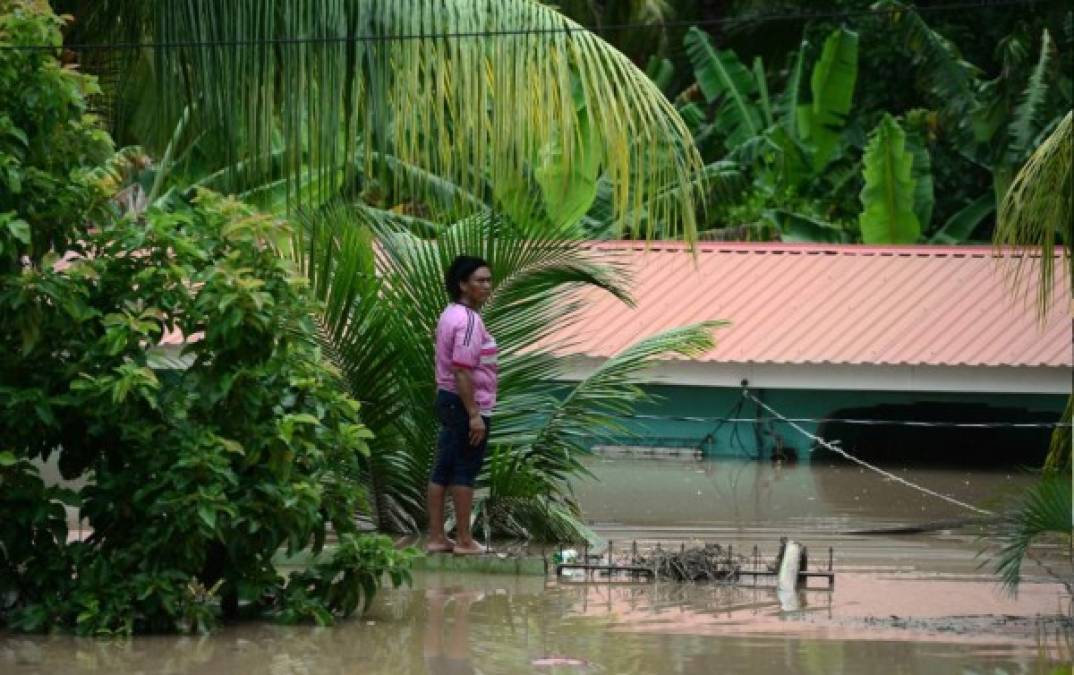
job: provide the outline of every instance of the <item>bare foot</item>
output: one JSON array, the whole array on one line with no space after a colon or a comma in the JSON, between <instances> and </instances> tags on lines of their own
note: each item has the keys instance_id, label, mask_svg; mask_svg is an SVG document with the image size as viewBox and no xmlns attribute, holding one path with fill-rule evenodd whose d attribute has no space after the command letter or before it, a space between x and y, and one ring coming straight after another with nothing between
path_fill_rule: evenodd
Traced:
<instances>
[{"instance_id":1,"label":"bare foot","mask_svg":"<svg viewBox=\"0 0 1074 675\"><path fill-rule=\"evenodd\" d=\"M430 539L425 546L425 551L428 553L449 553L453 551L455 547L455 542L450 539L443 537L444 538Z\"/></svg>"},{"instance_id":2,"label":"bare foot","mask_svg":"<svg viewBox=\"0 0 1074 675\"><path fill-rule=\"evenodd\" d=\"M453 550L454 555L460 556L467 555L479 555L485 553L486 551L485 547L475 542L471 542L468 544L457 544Z\"/></svg>"}]
</instances>

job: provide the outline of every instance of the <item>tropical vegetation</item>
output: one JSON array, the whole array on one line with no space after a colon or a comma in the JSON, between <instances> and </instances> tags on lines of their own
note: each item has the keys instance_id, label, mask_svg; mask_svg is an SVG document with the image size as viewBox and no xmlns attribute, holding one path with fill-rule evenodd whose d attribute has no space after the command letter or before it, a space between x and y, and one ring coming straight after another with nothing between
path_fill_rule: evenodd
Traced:
<instances>
[{"instance_id":1,"label":"tropical vegetation","mask_svg":"<svg viewBox=\"0 0 1074 675\"><path fill-rule=\"evenodd\" d=\"M172 2L157 7L114 1L70 6L77 18L72 38L208 43L306 36L283 50L239 50L201 45L117 56L132 78L113 82L105 115L113 131L162 159L139 178L146 203L183 202L194 186L225 188L269 212L292 215L305 223L291 251L326 310L319 318L323 351L346 377L349 393L362 403L373 437L366 486L373 498L372 523L384 530L414 531L425 521L423 498L435 433L425 414L433 395L428 332L444 302L439 280L450 256L464 250L484 253L500 283L486 312L503 350L503 388L484 485L490 488L476 515L489 514L490 528L528 537L578 539L588 535L569 492L568 477L581 471L582 440L618 429L612 417L643 395L632 383L649 360L664 352L693 353L710 345L712 324L689 327L640 344L576 386L550 393L547 383L561 372L546 340L550 326L572 322L578 308L570 292L582 284L603 288L629 302L626 276L594 258L581 242L594 202L601 202L600 221L640 233L644 221L670 223L666 231L692 239L707 180L685 124L656 86L621 54L559 13L536 2L459 1L455 12L434 11L441 3L315 3L316 11L294 2L216 7L233 21L200 21ZM495 40L392 40L394 35L509 31L531 25L535 34ZM144 97L178 78L190 83L184 91ZM264 103L240 116L237 99ZM107 24L116 15L130 22Z\"/></svg>"},{"instance_id":2,"label":"tropical vegetation","mask_svg":"<svg viewBox=\"0 0 1074 675\"><path fill-rule=\"evenodd\" d=\"M433 107L458 107L443 121L422 117L430 102L413 107L387 84L366 102L369 86L355 83L342 101L324 89L326 105L353 106L346 133L311 139L291 126L325 110L284 94L261 120L238 119L212 82L183 102L157 163L136 146L116 154L85 99L102 95L94 80L56 61L62 22L34 2L5 2L0 37L28 49L4 50L5 192L0 204L5 229L5 360L3 473L5 509L18 514L3 530L3 622L22 631L64 627L91 634L210 629L221 619L252 615L326 623L366 605L386 574L395 585L407 579L407 554L358 529L365 519L384 530L415 530L424 517L420 493L427 479L435 431L424 412L433 392L427 332L443 302L440 280L446 262L461 250L484 254L500 281L487 314L503 348L502 408L482 483L489 491L478 510L487 528L528 538L573 539L588 536L566 480L582 470L583 439L618 428L614 417L644 395L633 383L646 362L669 351L686 355L711 347L713 323L691 326L643 341L574 386L550 393L546 384L560 368L548 353L549 326L571 322L578 308L572 289L593 284L629 301L623 271L594 260L577 237L582 198L570 198L579 175L620 174L609 209L682 222L691 237L695 155L677 115L639 70L625 86L594 66L623 68L615 52L597 44L607 63L579 60L572 48L544 71L559 77L529 112L529 134L493 134L483 110L442 91ZM420 138L439 125L486 135L487 147L460 149L461 160ZM278 550L320 552L330 536L336 544L317 564L283 578L272 561ZM355 199L379 189L408 200L420 196L436 221ZM43 483L35 462L56 454L65 479L85 481L74 491ZM85 541L68 542L65 501L87 520L91 533ZM116 127L126 89L104 90L100 112ZM175 77L192 68L187 54L153 64ZM275 216L209 192L211 186L234 189ZM588 98L599 95L624 104L587 112ZM387 64L366 54L360 58L381 81ZM161 352L166 334L183 340L177 353ZM519 93L503 82L498 100L515 102ZM388 11L356 20L407 20ZM443 58L489 59L484 49ZM430 161L453 182L417 167ZM341 73L354 65L353 54L336 62ZM272 96L273 80L251 87ZM414 53L416 73L430 67ZM562 21L538 7L538 19ZM627 136L621 122L650 142ZM54 369L35 368L52 354Z\"/></svg>"},{"instance_id":3,"label":"tropical vegetation","mask_svg":"<svg viewBox=\"0 0 1074 675\"><path fill-rule=\"evenodd\" d=\"M435 240L420 238L359 208L336 206L310 216L298 257L304 261L315 292L324 301L323 330L325 349L343 373L350 390L366 404L366 421L374 431L370 480L376 523L382 529L411 531L424 525L424 492L431 469L437 428L429 423L427 409L435 396L432 345L428 335L444 305L441 279L454 256L467 251L488 260L498 283L482 314L500 349L500 398L493 426L490 453L477 486L489 488L477 509L477 517L495 533L528 539L577 541L590 536L570 495L569 477L586 472L579 460L593 439L624 432L619 418L645 396L637 384L647 363L667 354L695 355L710 349L716 322L687 326L643 340L611 359L578 383L550 389L549 382L560 378L562 364L549 353L557 346L552 334L578 320L581 307L572 292L581 286L597 287L629 303L624 271L595 258L568 230L542 225L523 227L503 217L473 216L445 227Z\"/></svg>"},{"instance_id":4,"label":"tropical vegetation","mask_svg":"<svg viewBox=\"0 0 1074 675\"><path fill-rule=\"evenodd\" d=\"M1071 45L1074 38L1070 13L1065 14L1059 39L1045 25L1033 36L1022 25L999 44L1000 73L989 80L984 70L966 61L953 43L932 27L911 7L893 0L880 0L861 18L850 17L824 34L818 47L804 37L796 51L786 55L787 68L773 72L758 54L749 65L733 50L721 49L710 33L692 27L685 36L685 50L696 80L678 94L666 86L693 135L708 170L745 181L719 194L700 226L704 237L724 239L748 238L838 242L955 244L985 238L1016 171L1071 107ZM862 106L863 95L881 104L875 92L859 91L869 83L890 79L907 88L910 100L897 110ZM880 38L904 56L902 65L876 61L875 54L862 53L862 44L875 44ZM953 171L968 175L985 172L990 180L974 195L964 183L949 191ZM670 59L649 69L667 84L674 81ZM816 25L805 27L806 35L817 35ZM913 79L899 78L899 71L909 71Z\"/></svg>"},{"instance_id":5,"label":"tropical vegetation","mask_svg":"<svg viewBox=\"0 0 1074 675\"><path fill-rule=\"evenodd\" d=\"M710 16L690 3L657 1L540 3L533 0L216 0L212 2L56 0L59 20L38 0L0 0L0 49L0 90L0 509L17 515L0 524L0 621L27 631L64 627L87 633L209 629L224 617L252 615L326 623L362 608L383 581L405 582L408 554L361 530L414 531L424 522L423 492L434 448L431 328L444 301L440 278L454 254L485 256L497 281L486 318L502 349L502 387L474 530L544 541L591 537L569 487L594 436L624 434L616 420L646 396L636 383L649 361L670 353L688 356L710 348L718 321L683 327L632 346L578 383L563 383L552 328L578 320L581 288L598 288L630 303L630 275L594 252L585 239L614 237L952 244L988 238L998 212L997 243L1064 247L1069 274L1070 203L1041 198L1070 182L1071 12L1029 13L1025 22L981 25L981 35L1004 31L998 50L950 17L938 22L895 0L836 0L837 8L875 11L793 24L794 39L749 50L734 34L750 35L753 2L726 2L727 31L686 28L681 19ZM1056 511L1050 486L1012 519L1010 555L1016 556ZM283 577L272 563L278 549L320 551L330 537L338 543L317 564ZM68 542L63 502L81 511L94 533L84 541ZM52 455L78 488L44 484L35 467ZM640 32L617 30L622 23L647 24ZM966 57L949 35L970 46Z\"/></svg>"},{"instance_id":6,"label":"tropical vegetation","mask_svg":"<svg viewBox=\"0 0 1074 675\"><path fill-rule=\"evenodd\" d=\"M408 552L397 551L386 537L360 533L353 515L367 503L361 482L368 460L369 431L359 418L359 404L338 385L340 375L321 360L313 317L317 310L296 270L279 252L287 234L279 221L204 191L182 209L154 209L121 218L110 198L125 163L87 109L86 97L97 92L93 79L61 65L51 52L1 50L0 60L0 396L0 622L26 632L64 628L96 636L140 631L206 631L223 619L247 615L327 623L367 605L386 576L396 585L406 581ZM61 20L26 3L0 14L0 39L15 44L60 44ZM273 565L278 549L321 551L330 533L338 544L318 565L285 576ZM38 473L39 461L55 456L69 487L45 484ZM162 337L176 331L190 338L180 358L160 353ZM70 535L65 505L74 507L91 532L84 540Z\"/></svg>"},{"instance_id":7,"label":"tropical vegetation","mask_svg":"<svg viewBox=\"0 0 1074 675\"><path fill-rule=\"evenodd\" d=\"M1038 307L1042 319L1046 316L1054 290L1055 262L1058 257L1061 264L1059 275L1074 295L1074 253L1071 248L1074 211L1072 207L1074 192L1072 115L1068 112L1060 124L1040 145L1014 179L1000 208L995 244L1014 249L1022 256L1013 271L1013 292L1022 293L1036 286ZM1071 425L1074 400L1072 395L1060 420L1066 425L1055 429L1038 483L1023 494L1011 505L990 534L1000 545L994 568L1006 589L1015 593L1020 583L1022 563L1029 554L1032 543L1041 536L1058 537L1074 563L1074 508L1072 452L1074 448ZM1069 592L1074 591L1069 580L1062 580ZM1035 272L1025 269L1031 265L1036 268Z\"/></svg>"}]
</instances>

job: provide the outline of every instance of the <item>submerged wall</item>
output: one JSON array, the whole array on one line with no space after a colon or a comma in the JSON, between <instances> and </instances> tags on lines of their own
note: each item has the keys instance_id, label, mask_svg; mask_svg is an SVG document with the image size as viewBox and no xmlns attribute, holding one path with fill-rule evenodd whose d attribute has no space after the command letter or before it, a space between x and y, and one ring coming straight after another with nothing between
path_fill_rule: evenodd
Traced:
<instances>
[{"instance_id":1,"label":"submerged wall","mask_svg":"<svg viewBox=\"0 0 1074 675\"><path fill-rule=\"evenodd\" d=\"M626 425L638 438L616 438L613 443L627 446L696 449L707 456L770 459L781 454L808 461L812 442L785 423L738 423L727 421L686 421L675 417L771 419L769 414L745 398L739 388L653 385L644 388L656 399L639 407L636 413L660 419L629 419ZM1067 402L1064 395L771 389L750 391L786 417L821 419L835 416L855 418L967 422L1055 422ZM800 425L829 439L840 439L844 447L869 460L902 459L951 464L1036 464L1045 455L1050 429L977 429L942 427L874 426L805 422Z\"/></svg>"}]
</instances>

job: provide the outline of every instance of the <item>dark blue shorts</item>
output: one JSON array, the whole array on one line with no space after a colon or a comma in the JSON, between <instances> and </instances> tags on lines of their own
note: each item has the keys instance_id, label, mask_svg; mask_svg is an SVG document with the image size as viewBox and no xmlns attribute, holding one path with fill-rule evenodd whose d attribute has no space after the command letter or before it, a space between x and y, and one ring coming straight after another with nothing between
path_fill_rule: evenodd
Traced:
<instances>
[{"instance_id":1,"label":"dark blue shorts","mask_svg":"<svg viewBox=\"0 0 1074 675\"><path fill-rule=\"evenodd\" d=\"M469 440L469 417L460 397L455 393L439 390L437 394L436 408L441 427L438 439L438 447L430 481L441 486L455 485L472 487L481 469L487 446L488 432L490 428L490 418L483 417L486 427L486 434L478 446L471 446Z\"/></svg>"}]
</instances>

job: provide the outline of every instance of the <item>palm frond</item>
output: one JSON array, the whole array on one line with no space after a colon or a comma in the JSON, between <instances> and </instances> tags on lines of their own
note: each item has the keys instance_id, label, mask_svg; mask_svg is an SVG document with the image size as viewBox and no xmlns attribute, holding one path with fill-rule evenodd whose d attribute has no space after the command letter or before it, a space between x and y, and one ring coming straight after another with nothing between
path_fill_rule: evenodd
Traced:
<instances>
[{"instance_id":1,"label":"palm frond","mask_svg":"<svg viewBox=\"0 0 1074 675\"><path fill-rule=\"evenodd\" d=\"M1051 533L1066 539L1068 544L1074 527L1072 500L1071 477L1066 476L1046 476L1037 484L1024 493L992 533L1001 545L994 565L994 572L1000 577L1004 590L1016 595L1021 579L1021 567L1034 539L1041 535ZM1070 591L1070 582L1065 582Z\"/></svg>"},{"instance_id":2,"label":"palm frond","mask_svg":"<svg viewBox=\"0 0 1074 675\"><path fill-rule=\"evenodd\" d=\"M1000 206L993 242L998 247L1010 247L1022 253L1011 274L1012 283L1017 288L1027 283L1023 272L1026 264L1038 266L1040 276L1036 280L1039 315L1043 319L1049 307L1054 287L1056 248L1061 247L1066 284L1074 283L1074 263L1071 256L1072 234L1074 211L1072 207L1072 157L1074 150L1072 135L1072 113L1068 112L1056 129L1033 153L1017 175Z\"/></svg>"},{"instance_id":3,"label":"palm frond","mask_svg":"<svg viewBox=\"0 0 1074 675\"><path fill-rule=\"evenodd\" d=\"M285 149L276 178L294 179L304 167L325 180L339 170L354 171L351 158L360 153L366 175L381 176L385 156L444 179L488 204L490 188L530 174L543 149L556 146L568 168L582 161L586 146L579 133L587 124L600 155L602 170L615 187L613 206L617 222L640 205L650 204L648 218L679 228L687 240L695 240L699 194L687 189L674 204L650 199L670 185L690 185L703 166L688 129L659 89L622 53L550 7L534 0L220 0L210 2L156 0L125 17L140 22L136 30L152 37L156 94L171 125L188 105L193 112L191 127L219 132L224 166L262 157L277 140ZM130 9L130 0L100 0L91 9L102 43L110 39L108 18ZM421 193L430 188L400 172L392 172L399 188ZM273 167L259 160L242 165L251 174L271 174ZM289 194L289 204L301 206L301 192Z\"/></svg>"},{"instance_id":4,"label":"palm frond","mask_svg":"<svg viewBox=\"0 0 1074 675\"><path fill-rule=\"evenodd\" d=\"M556 328L572 321L578 307L570 289L597 286L627 301L624 272L613 264L595 262L582 242L567 237L570 228L545 232L546 226L518 225L487 215L477 215L440 229L435 240L424 239L401 227L383 212L361 207L344 206L321 209L305 219L307 237L295 247L314 291L324 304L325 334L333 344L326 348L364 405L364 420L376 436L370 443L370 486L379 526L412 529L424 520L423 494L434 455L437 426L428 415L434 395L432 330L448 298L443 288L443 274L453 258L460 253L478 254L490 262L497 284L483 315L500 348L500 404L492 430L492 448L511 448L519 437L531 437L555 402L547 383L559 366L550 356L533 348ZM567 523L565 477L580 468L575 462L546 473L541 480L555 481L525 506L530 515L545 512L550 521Z\"/></svg>"},{"instance_id":5,"label":"palm frond","mask_svg":"<svg viewBox=\"0 0 1074 675\"><path fill-rule=\"evenodd\" d=\"M690 358L708 351L714 344L712 332L728 324L722 321L708 321L663 332L640 341L604 362L596 371L570 389L556 405L546 422L529 444L536 451L551 449L554 453L561 447L566 452L584 450L587 440L621 434L624 430L619 418L646 397L639 386L644 372L658 358L673 355Z\"/></svg>"},{"instance_id":6,"label":"palm frond","mask_svg":"<svg viewBox=\"0 0 1074 675\"><path fill-rule=\"evenodd\" d=\"M588 451L588 445L596 439L629 435L620 418L647 397L639 385L642 373L655 359L673 354L688 357L707 351L713 346L712 331L725 323L712 321L669 331L641 341L608 360L586 379L572 386L563 385L560 399L539 392L548 387L546 372L540 387L532 387L497 416L497 424L507 427L490 459L485 482L490 489L490 518L497 530L540 540L578 541L593 540L592 533L580 523L578 508L570 497L568 479L572 476L589 474L580 460ZM548 366L559 367L554 361Z\"/></svg>"},{"instance_id":7,"label":"palm frond","mask_svg":"<svg viewBox=\"0 0 1074 675\"><path fill-rule=\"evenodd\" d=\"M475 522L487 515L492 534L544 542L595 542L598 537L583 523L581 511L576 501L564 491L558 479L529 462L519 465L509 447L499 446L491 451L486 463L486 483L490 492L475 511Z\"/></svg>"},{"instance_id":8,"label":"palm frond","mask_svg":"<svg viewBox=\"0 0 1074 675\"><path fill-rule=\"evenodd\" d=\"M318 321L322 352L337 369L347 389L363 406L363 420L376 436L371 441L366 483L378 526L387 529L411 529L414 523L410 514L421 509L421 493L410 484L397 479L414 468L411 456L404 451L414 434L405 415L407 401L402 394L402 384L397 377L398 360L408 345L408 334L396 320L391 308L383 303L384 286L376 271L373 227L366 211L333 203L314 212L303 212L292 252L322 308Z\"/></svg>"}]
</instances>

